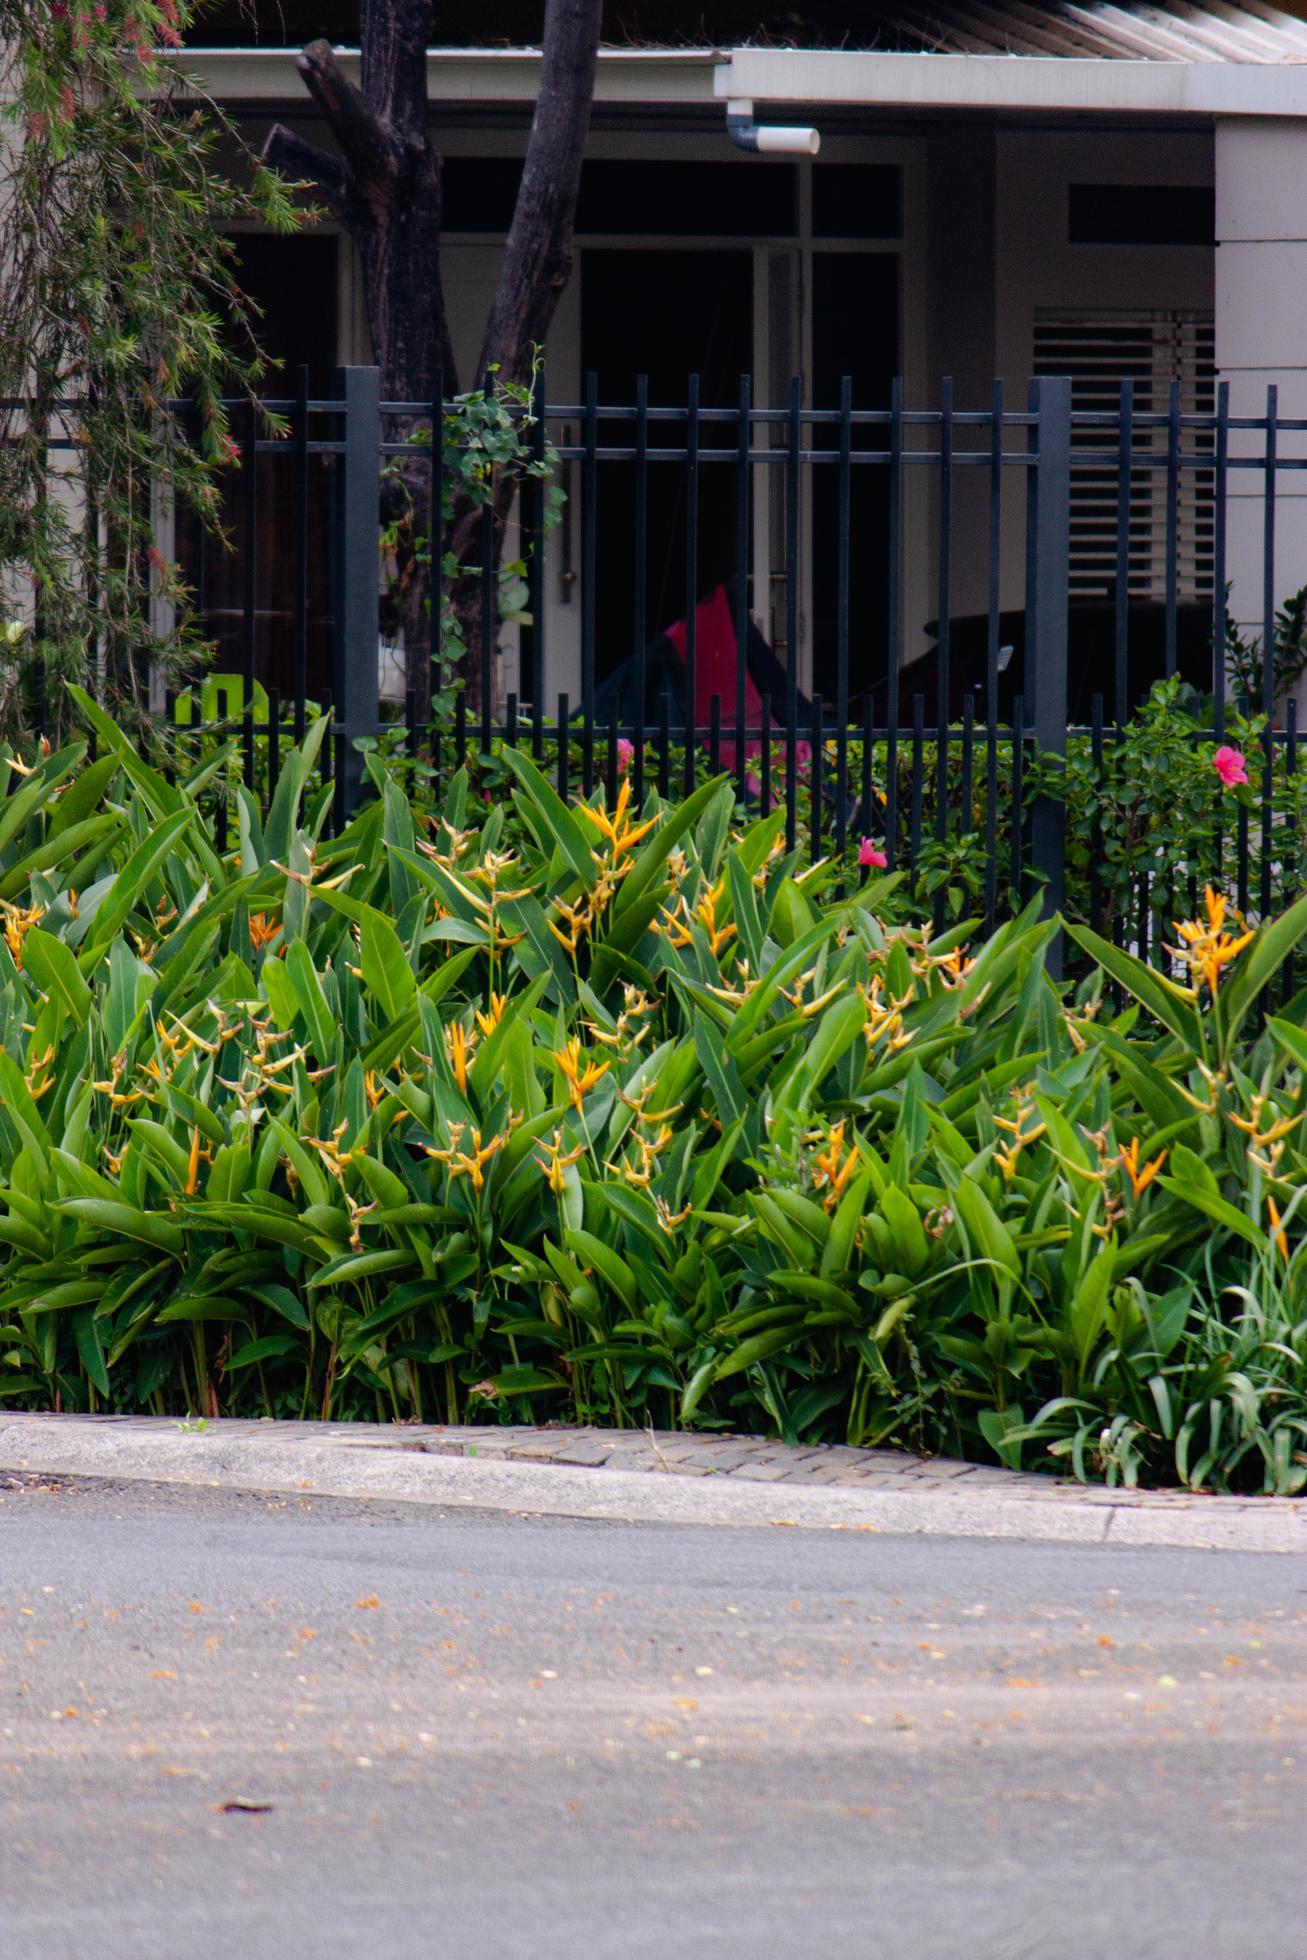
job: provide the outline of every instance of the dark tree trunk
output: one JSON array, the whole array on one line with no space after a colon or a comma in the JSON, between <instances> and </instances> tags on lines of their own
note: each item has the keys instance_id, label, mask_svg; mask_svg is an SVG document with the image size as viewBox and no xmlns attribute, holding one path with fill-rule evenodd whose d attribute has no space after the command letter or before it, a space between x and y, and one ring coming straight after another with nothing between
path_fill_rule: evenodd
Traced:
<instances>
[{"instance_id":1,"label":"dark tree trunk","mask_svg":"<svg viewBox=\"0 0 1307 1960\"><path fill-rule=\"evenodd\" d=\"M290 175L308 180L353 236L360 255L370 333L385 399L430 402L438 369L443 371L446 394L458 390L440 279L441 173L427 97L427 45L432 13L430 0L362 0L360 15L360 87L352 86L325 40L306 45L296 62L341 151L334 156L279 124L268 134L264 158ZM573 221L594 84L603 0L546 0L539 89L518 198L482 346L477 380L493 367L501 381L522 382L530 375L533 349L542 344L571 269ZM425 609L442 601L410 562L405 569L404 617L409 683L424 719L431 701ZM444 595L460 620L467 646L466 680L470 706L480 707L481 582L468 576L452 581ZM469 506L453 511L449 544L462 563L479 561L478 517ZM406 484L416 526L428 523L428 471L416 465ZM497 549L513 498L511 481L495 499Z\"/></svg>"},{"instance_id":2,"label":"dark tree trunk","mask_svg":"<svg viewBox=\"0 0 1307 1960\"><path fill-rule=\"evenodd\" d=\"M297 56L297 66L341 151L336 157L279 123L267 136L263 157L288 175L306 179L352 235L360 256L369 329L386 399L429 402L438 365L445 367L448 387L454 382L440 276L441 165L433 143L426 88L426 53L432 12L430 0L362 0L360 15L360 87L353 86L326 40L311 41Z\"/></svg>"}]
</instances>

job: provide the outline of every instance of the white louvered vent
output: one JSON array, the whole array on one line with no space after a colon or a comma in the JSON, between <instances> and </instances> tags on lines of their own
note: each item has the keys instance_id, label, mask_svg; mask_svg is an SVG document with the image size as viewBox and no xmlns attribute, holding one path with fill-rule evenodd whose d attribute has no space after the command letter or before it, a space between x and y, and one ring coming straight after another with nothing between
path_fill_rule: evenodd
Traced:
<instances>
[{"instance_id":1,"label":"white louvered vent","mask_svg":"<svg viewBox=\"0 0 1307 1960\"><path fill-rule=\"evenodd\" d=\"M1193 311L1138 312L1038 310L1035 319L1034 370L1037 376L1070 375L1074 411L1117 412L1123 379L1133 379L1135 416L1168 414L1173 381L1179 381L1181 414L1212 413L1215 402L1214 331L1212 314ZM1076 427L1073 444L1078 452L1103 448L1103 464L1081 462L1072 468L1070 588L1073 597L1102 599L1114 593L1117 568L1117 430ZM1167 428L1141 428L1135 423L1129 521L1128 583L1131 599L1161 602L1167 597ZM1176 596L1180 602L1211 597L1213 576L1212 471L1185 463L1179 472ZM1184 429L1181 456L1209 453L1214 445L1208 431ZM1160 466L1139 463L1142 456L1158 457Z\"/></svg>"}]
</instances>

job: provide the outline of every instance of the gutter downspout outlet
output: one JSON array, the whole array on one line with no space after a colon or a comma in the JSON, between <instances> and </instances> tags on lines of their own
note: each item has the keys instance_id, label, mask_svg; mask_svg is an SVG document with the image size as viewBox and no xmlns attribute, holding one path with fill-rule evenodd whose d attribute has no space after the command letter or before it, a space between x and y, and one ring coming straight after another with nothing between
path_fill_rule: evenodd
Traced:
<instances>
[{"instance_id":1,"label":"gutter downspout outlet","mask_svg":"<svg viewBox=\"0 0 1307 1960\"><path fill-rule=\"evenodd\" d=\"M775 154L816 156L820 147L820 134L815 128L785 125L758 125L754 119L754 103L748 100L728 100L726 108L726 124L728 136L736 146L750 152Z\"/></svg>"}]
</instances>

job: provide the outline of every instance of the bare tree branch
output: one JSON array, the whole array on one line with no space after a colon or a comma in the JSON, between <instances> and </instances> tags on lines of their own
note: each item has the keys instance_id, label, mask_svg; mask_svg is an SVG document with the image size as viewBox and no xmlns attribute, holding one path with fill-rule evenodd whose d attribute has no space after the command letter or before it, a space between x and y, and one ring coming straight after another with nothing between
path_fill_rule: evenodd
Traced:
<instances>
[{"instance_id":1,"label":"bare tree branch","mask_svg":"<svg viewBox=\"0 0 1307 1960\"><path fill-rule=\"evenodd\" d=\"M261 150L261 161L296 182L309 182L337 217L346 224L354 223L358 215L358 201L353 172L342 158L318 146L284 124L276 123L268 134Z\"/></svg>"},{"instance_id":2,"label":"bare tree branch","mask_svg":"<svg viewBox=\"0 0 1307 1960\"><path fill-rule=\"evenodd\" d=\"M320 38L305 45L296 58L296 65L309 92L330 127L352 169L359 192L370 204L396 173L395 143L389 128L342 69L329 42Z\"/></svg>"}]
</instances>

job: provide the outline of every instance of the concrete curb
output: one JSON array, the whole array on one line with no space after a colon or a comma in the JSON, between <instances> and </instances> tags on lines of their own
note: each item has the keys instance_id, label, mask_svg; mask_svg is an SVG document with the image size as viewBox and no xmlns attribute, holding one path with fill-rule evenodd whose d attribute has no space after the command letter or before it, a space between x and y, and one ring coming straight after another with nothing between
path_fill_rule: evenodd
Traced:
<instances>
[{"instance_id":1,"label":"concrete curb","mask_svg":"<svg viewBox=\"0 0 1307 1960\"><path fill-rule=\"evenodd\" d=\"M494 1461L424 1453L396 1429L365 1440L306 1426L289 1437L282 1424L262 1435L254 1425L213 1423L203 1431L184 1431L177 1422L4 1414L0 1416L0 1469L70 1476L507 1510L517 1514L678 1524L868 1530L894 1534L1038 1540L1080 1545L1164 1546L1265 1553L1307 1552L1307 1502L1079 1491L1030 1492L1031 1479L1019 1479L1020 1495L989 1486L969 1491L949 1484L893 1489L749 1483L714 1477Z\"/></svg>"}]
</instances>

